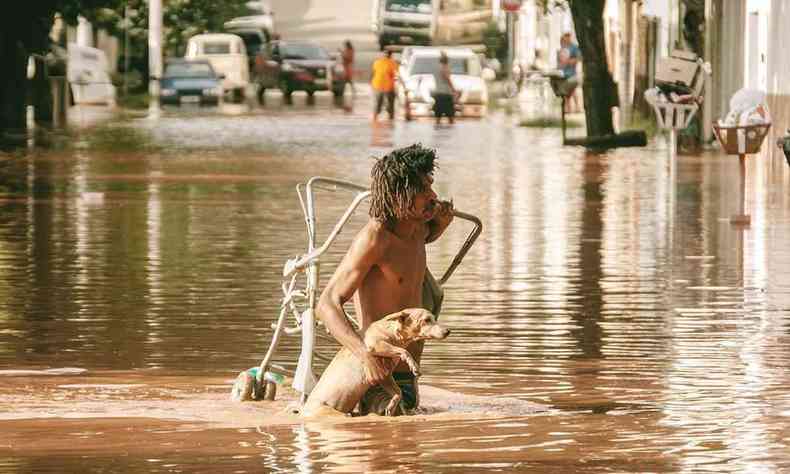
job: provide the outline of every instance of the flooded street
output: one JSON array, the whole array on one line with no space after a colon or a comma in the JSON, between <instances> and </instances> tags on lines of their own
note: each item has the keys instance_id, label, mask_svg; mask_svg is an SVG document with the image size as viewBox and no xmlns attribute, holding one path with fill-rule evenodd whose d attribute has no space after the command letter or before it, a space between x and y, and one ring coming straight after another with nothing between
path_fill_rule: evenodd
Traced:
<instances>
[{"instance_id":1,"label":"flooded street","mask_svg":"<svg viewBox=\"0 0 790 474\"><path fill-rule=\"evenodd\" d=\"M311 107L299 95L290 109L273 96L264 109L229 105L223 110L165 110L160 119L129 118L78 131L71 147L3 156L0 167L0 471L5 472L677 472L790 472L790 170L769 135L761 154L748 158L745 204L751 225L730 224L741 204L738 158L712 151L671 161L661 138L644 149L621 149L598 155L561 145L560 130L517 127L518 118L494 109L486 120L465 120L438 128L429 120L371 123L369 98L360 97L353 112L331 107L324 95ZM446 286L441 321L453 330L447 340L428 343L423 361L423 413L394 419L367 417L331 422L304 422L288 412L295 393L283 386L276 402L231 403L227 398L237 372L261 363L279 310L283 263L306 249L306 228L294 186L317 174L367 184L373 157L416 141L439 151L436 193L483 221L484 231ZM428 247L430 268L441 275L465 240L471 225L457 219L442 239ZM318 199L319 239L327 235L352 196L323 190ZM366 208L357 213L321 268L324 283L365 218ZM288 337L275 360L295 364L300 340Z\"/></svg>"}]
</instances>

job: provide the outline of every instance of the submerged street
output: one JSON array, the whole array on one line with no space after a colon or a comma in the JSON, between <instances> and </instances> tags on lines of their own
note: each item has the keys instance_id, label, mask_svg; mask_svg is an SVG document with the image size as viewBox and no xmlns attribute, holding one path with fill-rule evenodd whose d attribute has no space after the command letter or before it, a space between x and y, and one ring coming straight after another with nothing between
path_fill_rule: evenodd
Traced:
<instances>
[{"instance_id":1,"label":"submerged street","mask_svg":"<svg viewBox=\"0 0 790 474\"><path fill-rule=\"evenodd\" d=\"M562 145L559 130L518 127L519 118L495 107L488 117L436 128L431 120L370 123L370 98L361 91L352 112L333 107L329 96L320 96L312 107L298 94L292 108L281 106L275 94L263 109L229 104L222 109L166 110L157 120L138 115L78 128L69 147L5 157L0 168L0 381L0 470L11 472L120 469L129 471L340 472L779 472L790 469L787 432L790 301L790 171L769 136L761 154L748 158L745 209L752 219L748 227L729 223L740 207L738 159L715 151L671 159L660 137L642 149L621 149L598 155ZM266 351L279 308L283 263L306 249L306 229L294 186L317 174L367 184L373 157L418 141L439 151L436 192L483 221L484 231L446 286L441 321L453 330L449 339L428 344L423 362L424 412L414 417L357 419L338 424L304 423L285 411L294 394L283 386L276 401L235 405L227 399L236 373L258 364ZM430 269L440 275L461 246L471 227L457 219L442 239L428 247ZM326 236L351 198L328 190L319 194L319 239ZM366 216L361 208L321 266L324 284ZM299 338L288 338L275 359L285 365L297 362Z\"/></svg>"}]
</instances>

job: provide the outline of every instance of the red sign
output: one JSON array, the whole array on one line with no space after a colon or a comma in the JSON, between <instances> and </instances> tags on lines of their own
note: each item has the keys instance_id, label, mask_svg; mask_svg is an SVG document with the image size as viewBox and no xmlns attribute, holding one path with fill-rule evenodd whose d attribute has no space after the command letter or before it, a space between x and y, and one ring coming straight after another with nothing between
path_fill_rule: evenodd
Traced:
<instances>
[{"instance_id":1,"label":"red sign","mask_svg":"<svg viewBox=\"0 0 790 474\"><path fill-rule=\"evenodd\" d=\"M504 11L511 12L516 12L520 11L522 0L501 0L501 7Z\"/></svg>"}]
</instances>

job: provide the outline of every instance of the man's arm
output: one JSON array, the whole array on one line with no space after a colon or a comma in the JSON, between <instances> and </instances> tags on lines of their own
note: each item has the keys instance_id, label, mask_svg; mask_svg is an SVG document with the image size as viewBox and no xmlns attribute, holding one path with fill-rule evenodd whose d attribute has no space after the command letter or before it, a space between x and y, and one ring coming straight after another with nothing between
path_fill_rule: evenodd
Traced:
<instances>
[{"instance_id":1,"label":"man's arm","mask_svg":"<svg viewBox=\"0 0 790 474\"><path fill-rule=\"evenodd\" d=\"M426 237L426 243L430 243L438 239L453 220L453 203L450 201L439 201L437 204L438 208L434 218L427 222L428 234Z\"/></svg>"},{"instance_id":2,"label":"man's arm","mask_svg":"<svg viewBox=\"0 0 790 474\"><path fill-rule=\"evenodd\" d=\"M367 380L372 383L380 383L388 374L381 363L366 346L362 338L353 328L343 308L344 304L351 299L372 267L382 256L387 242L374 231L366 227L354 240L349 250L330 279L322 293L317 306L317 314L337 341L364 363Z\"/></svg>"}]
</instances>

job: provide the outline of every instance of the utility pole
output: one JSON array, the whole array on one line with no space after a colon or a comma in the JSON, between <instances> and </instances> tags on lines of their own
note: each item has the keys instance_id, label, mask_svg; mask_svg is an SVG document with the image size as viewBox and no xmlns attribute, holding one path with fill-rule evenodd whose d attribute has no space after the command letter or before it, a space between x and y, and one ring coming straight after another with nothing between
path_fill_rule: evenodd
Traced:
<instances>
[{"instance_id":1,"label":"utility pole","mask_svg":"<svg viewBox=\"0 0 790 474\"><path fill-rule=\"evenodd\" d=\"M158 112L160 107L159 99L160 91L160 81L162 74L162 25L163 21L162 6L162 0L149 0L149 36L148 40L149 54L149 96L150 94L149 109L152 112Z\"/></svg>"},{"instance_id":2,"label":"utility pole","mask_svg":"<svg viewBox=\"0 0 790 474\"><path fill-rule=\"evenodd\" d=\"M127 1L124 10L124 85L123 89L125 98L128 97L128 84L130 61L130 54L129 31L130 25L128 1Z\"/></svg>"}]
</instances>

